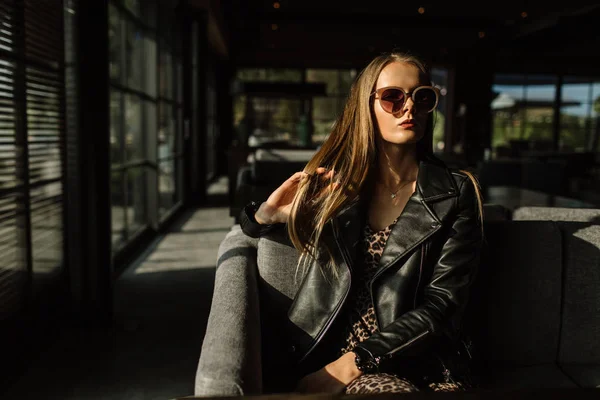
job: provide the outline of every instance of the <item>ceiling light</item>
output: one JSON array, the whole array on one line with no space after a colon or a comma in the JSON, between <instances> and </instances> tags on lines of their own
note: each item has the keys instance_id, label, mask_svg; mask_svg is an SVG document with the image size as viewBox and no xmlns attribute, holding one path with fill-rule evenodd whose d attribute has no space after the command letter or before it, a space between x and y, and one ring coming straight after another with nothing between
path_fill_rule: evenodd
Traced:
<instances>
[{"instance_id":1,"label":"ceiling light","mask_svg":"<svg viewBox=\"0 0 600 400\"><path fill-rule=\"evenodd\" d=\"M522 13L521 11L521 16L522 18L526 18L528 15L529 14L525 11L523 11Z\"/></svg>"},{"instance_id":2,"label":"ceiling light","mask_svg":"<svg viewBox=\"0 0 600 400\"><path fill-rule=\"evenodd\" d=\"M281 5L280 4L280 3L276 1L276 2L273 3L273 8L278 9L279 9Z\"/></svg>"},{"instance_id":3,"label":"ceiling light","mask_svg":"<svg viewBox=\"0 0 600 400\"><path fill-rule=\"evenodd\" d=\"M418 13L420 14L424 14L425 10L425 8L423 7L419 7L418 9Z\"/></svg>"}]
</instances>

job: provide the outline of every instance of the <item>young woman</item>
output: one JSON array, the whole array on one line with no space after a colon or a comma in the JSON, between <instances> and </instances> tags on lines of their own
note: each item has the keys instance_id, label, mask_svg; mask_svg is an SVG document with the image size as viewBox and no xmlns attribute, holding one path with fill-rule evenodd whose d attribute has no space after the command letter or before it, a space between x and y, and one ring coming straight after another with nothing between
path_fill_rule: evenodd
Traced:
<instances>
[{"instance_id":1,"label":"young woman","mask_svg":"<svg viewBox=\"0 0 600 400\"><path fill-rule=\"evenodd\" d=\"M462 348L462 318L469 296L469 289L477 270L482 242L482 200L476 179L469 172L449 169L433 155L432 135L435 111L439 96L423 63L412 55L393 53L376 57L360 74L353 85L345 107L328 138L303 170L290 177L261 204L251 203L241 214L242 229L248 236L257 237L279 227L286 227L289 238L299 253L303 280L287 316L300 334L290 338L297 365L310 365L295 387L297 391L346 393L405 392L420 390L461 390L469 386L469 373L458 354L468 354L468 348Z\"/></svg>"}]
</instances>

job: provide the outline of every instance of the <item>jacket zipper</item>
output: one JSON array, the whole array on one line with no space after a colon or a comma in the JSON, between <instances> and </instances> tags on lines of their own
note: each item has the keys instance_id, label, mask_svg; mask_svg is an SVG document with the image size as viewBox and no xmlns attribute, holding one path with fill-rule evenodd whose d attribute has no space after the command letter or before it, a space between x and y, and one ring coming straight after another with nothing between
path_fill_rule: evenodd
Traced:
<instances>
[{"instance_id":1,"label":"jacket zipper","mask_svg":"<svg viewBox=\"0 0 600 400\"><path fill-rule=\"evenodd\" d=\"M325 334L335 319L346 299L350 291L351 283L345 292L341 301L337 305L333 313L329 318L325 325L321 330L306 353L298 362L301 362L314 350ZM345 246L341 246L339 239L336 225L332 219L333 230L334 236L336 243L342 254L342 255L350 269L350 258L346 251Z\"/></svg>"}]
</instances>

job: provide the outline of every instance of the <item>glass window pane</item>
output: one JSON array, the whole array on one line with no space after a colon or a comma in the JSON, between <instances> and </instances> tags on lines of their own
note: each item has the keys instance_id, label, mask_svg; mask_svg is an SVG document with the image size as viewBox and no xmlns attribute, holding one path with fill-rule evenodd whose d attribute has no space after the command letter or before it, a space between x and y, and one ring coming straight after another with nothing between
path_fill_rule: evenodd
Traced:
<instances>
[{"instance_id":1,"label":"glass window pane","mask_svg":"<svg viewBox=\"0 0 600 400\"><path fill-rule=\"evenodd\" d=\"M163 45L160 51L159 68L159 96L168 99L173 99L173 65L171 53L166 50Z\"/></svg>"},{"instance_id":2,"label":"glass window pane","mask_svg":"<svg viewBox=\"0 0 600 400\"><path fill-rule=\"evenodd\" d=\"M252 135L249 142L251 146L259 146L263 144L275 142L281 142L289 144L297 144L297 127L302 108L302 101L293 99L261 98L251 98L251 114L250 119L254 122Z\"/></svg>"},{"instance_id":3,"label":"glass window pane","mask_svg":"<svg viewBox=\"0 0 600 400\"><path fill-rule=\"evenodd\" d=\"M158 134L157 129L158 116L157 111L157 107L156 103L149 101L144 101L145 110L144 111L145 123L144 130L145 134L144 137L146 154L145 158L150 161L155 162L157 157L157 138Z\"/></svg>"},{"instance_id":4,"label":"glass window pane","mask_svg":"<svg viewBox=\"0 0 600 400\"><path fill-rule=\"evenodd\" d=\"M57 182L30 189L31 209L30 208L32 263L34 290L35 294L45 286L54 282L55 275L60 272L63 264L63 223L62 202L58 199L62 198L62 182Z\"/></svg>"},{"instance_id":5,"label":"glass window pane","mask_svg":"<svg viewBox=\"0 0 600 400\"><path fill-rule=\"evenodd\" d=\"M155 28L157 25L157 6L155 1L144 1L142 4L142 19L145 24L151 27Z\"/></svg>"},{"instance_id":6,"label":"glass window pane","mask_svg":"<svg viewBox=\"0 0 600 400\"><path fill-rule=\"evenodd\" d=\"M339 78L337 70L313 69L306 69L306 82L315 83L322 83L326 85L326 93L330 95L340 94L340 85Z\"/></svg>"},{"instance_id":7,"label":"glass window pane","mask_svg":"<svg viewBox=\"0 0 600 400\"><path fill-rule=\"evenodd\" d=\"M592 99L591 99L594 104L600 104L600 80L599 78L596 78L592 79Z\"/></svg>"},{"instance_id":8,"label":"glass window pane","mask_svg":"<svg viewBox=\"0 0 600 400\"><path fill-rule=\"evenodd\" d=\"M592 150L600 152L600 81L598 78L594 78L592 85L592 105L591 110L592 128L592 139L590 145Z\"/></svg>"},{"instance_id":9,"label":"glass window pane","mask_svg":"<svg viewBox=\"0 0 600 400\"><path fill-rule=\"evenodd\" d=\"M176 64L176 93L177 91L176 101L180 104L184 103L183 102L183 68L182 64L180 60L178 60Z\"/></svg>"},{"instance_id":10,"label":"glass window pane","mask_svg":"<svg viewBox=\"0 0 600 400\"><path fill-rule=\"evenodd\" d=\"M339 71L340 81L340 94L348 94L350 91L351 86L355 79L356 78L357 72L354 68L350 70L341 70Z\"/></svg>"},{"instance_id":11,"label":"glass window pane","mask_svg":"<svg viewBox=\"0 0 600 400\"><path fill-rule=\"evenodd\" d=\"M176 195L175 199L179 202L183 200L183 181L184 165L184 161L183 157L180 157L176 158Z\"/></svg>"},{"instance_id":12,"label":"glass window pane","mask_svg":"<svg viewBox=\"0 0 600 400\"><path fill-rule=\"evenodd\" d=\"M266 69L238 69L236 73L236 78L241 81L267 81L266 74Z\"/></svg>"},{"instance_id":13,"label":"glass window pane","mask_svg":"<svg viewBox=\"0 0 600 400\"><path fill-rule=\"evenodd\" d=\"M432 78L432 85L436 87L440 90L440 96L437 108L434 112L434 116L433 143L435 152L443 152L445 145L445 137L446 117L448 114L447 104L448 104L447 96L448 78L448 73L447 69L439 68L432 68L431 72Z\"/></svg>"},{"instance_id":14,"label":"glass window pane","mask_svg":"<svg viewBox=\"0 0 600 400\"><path fill-rule=\"evenodd\" d=\"M122 135L122 94L115 90L111 90L110 97L110 154L111 164L121 164L124 160L123 156Z\"/></svg>"},{"instance_id":15,"label":"glass window pane","mask_svg":"<svg viewBox=\"0 0 600 400\"><path fill-rule=\"evenodd\" d=\"M183 152L183 111L182 107L175 107L175 112L177 118L175 128L176 126L175 137L175 144L173 152L175 154Z\"/></svg>"},{"instance_id":16,"label":"glass window pane","mask_svg":"<svg viewBox=\"0 0 600 400\"><path fill-rule=\"evenodd\" d=\"M127 94L125 97L125 142L126 160L128 161L144 159L144 144L142 128L142 111L140 99L134 95Z\"/></svg>"},{"instance_id":17,"label":"glass window pane","mask_svg":"<svg viewBox=\"0 0 600 400\"><path fill-rule=\"evenodd\" d=\"M206 122L205 156L206 168L206 179L210 180L214 178L216 159L215 155L216 141L216 134L215 121L211 119Z\"/></svg>"},{"instance_id":18,"label":"glass window pane","mask_svg":"<svg viewBox=\"0 0 600 400\"><path fill-rule=\"evenodd\" d=\"M123 0L123 5L136 16L141 16L141 0Z\"/></svg>"},{"instance_id":19,"label":"glass window pane","mask_svg":"<svg viewBox=\"0 0 600 400\"><path fill-rule=\"evenodd\" d=\"M144 56L145 60L144 71L144 84L143 91L152 97L157 97L157 44L155 38L147 34L144 38Z\"/></svg>"},{"instance_id":20,"label":"glass window pane","mask_svg":"<svg viewBox=\"0 0 600 400\"><path fill-rule=\"evenodd\" d=\"M176 195L175 174L175 163L173 159L160 161L158 164L159 168L159 216L162 218L175 204L176 200L175 195Z\"/></svg>"},{"instance_id":21,"label":"glass window pane","mask_svg":"<svg viewBox=\"0 0 600 400\"><path fill-rule=\"evenodd\" d=\"M143 35L141 29L137 28L135 24L128 20L126 23L127 28L126 41L126 55L125 53L127 71L126 80L126 84L130 89L142 90L142 77L144 73L143 57L144 45Z\"/></svg>"},{"instance_id":22,"label":"glass window pane","mask_svg":"<svg viewBox=\"0 0 600 400\"><path fill-rule=\"evenodd\" d=\"M122 30L123 23L119 12L117 8L111 4L109 4L109 19L108 23L109 27L109 66L110 78L115 81L120 82L122 51L121 40L123 35Z\"/></svg>"},{"instance_id":23,"label":"glass window pane","mask_svg":"<svg viewBox=\"0 0 600 400\"><path fill-rule=\"evenodd\" d=\"M126 221L125 208L124 175L122 171L113 171L111 174L111 225L113 252L117 251L125 241L127 236L125 221Z\"/></svg>"},{"instance_id":24,"label":"glass window pane","mask_svg":"<svg viewBox=\"0 0 600 400\"><path fill-rule=\"evenodd\" d=\"M312 111L313 119L315 122L324 120L329 121L335 120L338 115L341 111L340 107L338 104L339 102L337 98L318 97L314 97L313 100Z\"/></svg>"},{"instance_id":25,"label":"glass window pane","mask_svg":"<svg viewBox=\"0 0 600 400\"><path fill-rule=\"evenodd\" d=\"M552 124L555 105L557 79L555 76L541 75L527 75L526 98L525 127L522 138L534 142L529 145L534 147L546 148L550 147L553 140L553 129Z\"/></svg>"},{"instance_id":26,"label":"glass window pane","mask_svg":"<svg viewBox=\"0 0 600 400\"><path fill-rule=\"evenodd\" d=\"M589 141L589 137L592 127L591 108L592 92L593 88L591 84L591 80L572 77L565 77L562 87L561 99L560 136L559 148L563 150L580 151L585 150Z\"/></svg>"},{"instance_id":27,"label":"glass window pane","mask_svg":"<svg viewBox=\"0 0 600 400\"><path fill-rule=\"evenodd\" d=\"M492 145L494 149L500 147L508 149L511 141L512 140L521 138L523 130L523 122L525 99L525 75L497 75L492 89L493 93L493 99L491 104L493 129L492 136Z\"/></svg>"},{"instance_id":28,"label":"glass window pane","mask_svg":"<svg viewBox=\"0 0 600 400\"><path fill-rule=\"evenodd\" d=\"M302 82L302 70L294 69L276 69L254 68L247 68L245 69L239 69L236 73L236 78L242 81L268 81L273 82L277 81L282 82Z\"/></svg>"},{"instance_id":29,"label":"glass window pane","mask_svg":"<svg viewBox=\"0 0 600 400\"><path fill-rule=\"evenodd\" d=\"M0 254L2 254L2 273L0 277L0 284L5 285L13 289L11 293L5 290L1 297L0 306L0 319L4 320L21 310L28 293L26 293L28 277L29 276L27 254L28 239L25 227L25 213L17 211L21 206L23 199L22 191L10 192L4 193L0 198L0 210L3 214L0 220Z\"/></svg>"},{"instance_id":30,"label":"glass window pane","mask_svg":"<svg viewBox=\"0 0 600 400\"><path fill-rule=\"evenodd\" d=\"M268 81L295 82L302 82L302 70L296 69L266 69L266 77Z\"/></svg>"},{"instance_id":31,"label":"glass window pane","mask_svg":"<svg viewBox=\"0 0 600 400\"><path fill-rule=\"evenodd\" d=\"M159 106L159 120L158 143L158 155L159 159L163 159L172 155L175 151L175 122L173 112L173 107L170 103L161 102Z\"/></svg>"},{"instance_id":32,"label":"glass window pane","mask_svg":"<svg viewBox=\"0 0 600 400\"><path fill-rule=\"evenodd\" d=\"M234 97L233 102L233 121L235 136L235 140L242 145L247 145L249 136L250 136L251 123L249 119L246 115L246 111L247 97L244 95L239 95Z\"/></svg>"},{"instance_id":33,"label":"glass window pane","mask_svg":"<svg viewBox=\"0 0 600 400\"><path fill-rule=\"evenodd\" d=\"M144 167L129 168L126 174L127 178L127 215L128 237L129 237L148 224L147 192L148 193L147 187L146 168Z\"/></svg>"}]
</instances>

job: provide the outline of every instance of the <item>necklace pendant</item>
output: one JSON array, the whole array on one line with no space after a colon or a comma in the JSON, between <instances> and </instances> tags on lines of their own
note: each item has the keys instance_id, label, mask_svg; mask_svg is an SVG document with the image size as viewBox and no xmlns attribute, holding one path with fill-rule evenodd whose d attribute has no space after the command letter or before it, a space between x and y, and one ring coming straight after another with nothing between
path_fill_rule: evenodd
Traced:
<instances>
[{"instance_id":1,"label":"necklace pendant","mask_svg":"<svg viewBox=\"0 0 600 400\"><path fill-rule=\"evenodd\" d=\"M396 196L396 194L391 194L391 198L394 199Z\"/></svg>"}]
</instances>

